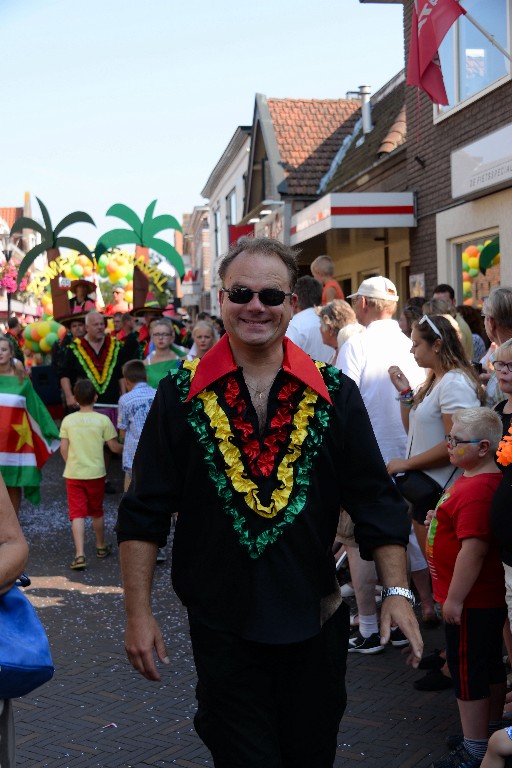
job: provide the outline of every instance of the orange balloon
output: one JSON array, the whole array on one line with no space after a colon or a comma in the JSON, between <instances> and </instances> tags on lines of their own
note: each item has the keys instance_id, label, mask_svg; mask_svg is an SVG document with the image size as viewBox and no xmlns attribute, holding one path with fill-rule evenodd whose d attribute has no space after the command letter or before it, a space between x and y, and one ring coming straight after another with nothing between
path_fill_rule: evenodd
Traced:
<instances>
[{"instance_id":1,"label":"orange balloon","mask_svg":"<svg viewBox=\"0 0 512 768\"><path fill-rule=\"evenodd\" d=\"M472 257L477 257L479 256L479 252L477 246L471 245L465 249L465 253L467 254L468 259Z\"/></svg>"}]
</instances>

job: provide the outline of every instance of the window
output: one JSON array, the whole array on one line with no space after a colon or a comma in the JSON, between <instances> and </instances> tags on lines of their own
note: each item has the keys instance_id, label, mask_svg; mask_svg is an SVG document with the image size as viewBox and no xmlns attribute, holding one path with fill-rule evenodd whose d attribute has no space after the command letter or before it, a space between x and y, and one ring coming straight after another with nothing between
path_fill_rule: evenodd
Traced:
<instances>
[{"instance_id":1,"label":"window","mask_svg":"<svg viewBox=\"0 0 512 768\"><path fill-rule=\"evenodd\" d=\"M221 231L220 210L218 207L214 212L214 224L215 246L215 255L218 259L222 253L221 236Z\"/></svg>"},{"instance_id":2,"label":"window","mask_svg":"<svg viewBox=\"0 0 512 768\"><path fill-rule=\"evenodd\" d=\"M228 243L229 241L229 226L237 223L237 216L236 193L236 189L233 189L226 197L226 219L227 223Z\"/></svg>"},{"instance_id":3,"label":"window","mask_svg":"<svg viewBox=\"0 0 512 768\"><path fill-rule=\"evenodd\" d=\"M457 21L448 32L439 49L442 70L449 103L448 107L439 107L440 115L495 84L510 74L510 62L482 33L479 29L463 15ZM480 26L491 34L501 46L510 52L511 48L510 37L510 19L512 0L465 0L464 7Z\"/></svg>"},{"instance_id":4,"label":"window","mask_svg":"<svg viewBox=\"0 0 512 768\"><path fill-rule=\"evenodd\" d=\"M498 236L498 231L489 231L488 233L468 236L463 240L454 244L457 261L457 271L459 290L456 297L458 302L478 308L482 306L483 301L489 294L492 288L500 285L500 257L499 252L493 257L491 262L485 270L485 276L480 270L480 256L484 248L493 244Z\"/></svg>"}]
</instances>

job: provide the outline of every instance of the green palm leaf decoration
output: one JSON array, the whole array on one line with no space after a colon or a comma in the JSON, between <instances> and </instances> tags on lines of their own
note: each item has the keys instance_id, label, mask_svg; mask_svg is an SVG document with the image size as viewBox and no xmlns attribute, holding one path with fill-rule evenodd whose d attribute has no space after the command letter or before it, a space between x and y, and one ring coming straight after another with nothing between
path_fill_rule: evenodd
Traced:
<instances>
[{"instance_id":1,"label":"green palm leaf decoration","mask_svg":"<svg viewBox=\"0 0 512 768\"><path fill-rule=\"evenodd\" d=\"M143 221L142 222L134 211L124 204L115 204L108 209L106 215L116 216L124 221L132 229L117 229L111 230L101 236L96 247L96 256L100 247L106 250L122 245L133 244L155 250L163 256L176 270L181 278L184 274L184 263L178 251L169 243L155 236L156 233L166 229L182 230L178 221L172 215L161 215L154 218L154 211L158 200L153 200L146 210Z\"/></svg>"},{"instance_id":2,"label":"green palm leaf decoration","mask_svg":"<svg viewBox=\"0 0 512 768\"><path fill-rule=\"evenodd\" d=\"M42 201L36 197L43 218L44 226L33 219L26 217L21 217L15 221L11 229L11 234L20 232L24 229L31 229L38 232L41 236L41 243L28 251L22 260L18 270L17 281L19 286L28 269L38 256L44 252L61 247L72 248L85 255L94 263L94 258L88 247L81 241L75 238L59 237L60 232L70 225L78 223L89 223L95 226L94 222L90 215L82 211L78 211L67 215L53 230L50 216L46 207Z\"/></svg>"}]
</instances>

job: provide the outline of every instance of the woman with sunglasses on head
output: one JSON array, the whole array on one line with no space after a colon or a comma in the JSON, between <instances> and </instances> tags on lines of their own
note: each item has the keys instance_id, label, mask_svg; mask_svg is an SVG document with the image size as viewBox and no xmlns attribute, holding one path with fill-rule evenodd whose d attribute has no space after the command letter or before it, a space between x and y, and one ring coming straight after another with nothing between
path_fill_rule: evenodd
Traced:
<instances>
[{"instance_id":1,"label":"woman with sunglasses on head","mask_svg":"<svg viewBox=\"0 0 512 768\"><path fill-rule=\"evenodd\" d=\"M156 390L161 379L171 371L177 368L184 355L180 354L181 348L174 344L175 336L174 326L170 320L162 317L152 322L150 328L150 336L154 346L154 350L145 358L144 363L147 369L148 384Z\"/></svg>"},{"instance_id":2,"label":"woman with sunglasses on head","mask_svg":"<svg viewBox=\"0 0 512 768\"><path fill-rule=\"evenodd\" d=\"M408 434L406 458L394 458L386 464L389 474L395 476L413 469L422 471L444 488L452 474L445 438L452 426L452 414L462 408L474 407L483 403L485 394L479 379L464 351L458 334L449 320L441 315L424 316L414 325L411 336L412 346L411 351L418 365L429 370L426 380L416 393L412 391L404 374L396 365L389 369L390 379L398 391L402 421ZM424 522L427 511L413 506L411 510L415 532L421 548L425 553L426 530Z\"/></svg>"}]
</instances>

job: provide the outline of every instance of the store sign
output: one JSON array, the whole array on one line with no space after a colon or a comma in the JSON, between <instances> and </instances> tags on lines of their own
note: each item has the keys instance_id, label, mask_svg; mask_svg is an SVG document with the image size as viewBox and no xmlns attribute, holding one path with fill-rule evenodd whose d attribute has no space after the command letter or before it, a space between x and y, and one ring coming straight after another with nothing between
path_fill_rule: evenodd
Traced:
<instances>
[{"instance_id":1,"label":"store sign","mask_svg":"<svg viewBox=\"0 0 512 768\"><path fill-rule=\"evenodd\" d=\"M481 138L465 147L451 153L451 172L452 194L453 198L479 196L489 190L511 186L512 182L512 125L508 125Z\"/></svg>"}]
</instances>

